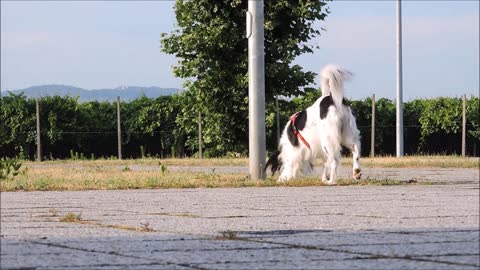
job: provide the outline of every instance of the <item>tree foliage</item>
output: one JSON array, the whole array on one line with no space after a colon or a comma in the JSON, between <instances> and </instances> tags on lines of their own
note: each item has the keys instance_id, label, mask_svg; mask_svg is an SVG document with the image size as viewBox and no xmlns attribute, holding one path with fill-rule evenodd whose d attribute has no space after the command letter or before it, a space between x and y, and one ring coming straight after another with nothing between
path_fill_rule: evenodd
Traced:
<instances>
[{"instance_id":1,"label":"tree foliage","mask_svg":"<svg viewBox=\"0 0 480 270\"><path fill-rule=\"evenodd\" d=\"M242 146L248 141L248 79L246 25L247 0L176 0L175 11L177 23L176 28L171 34L162 33L161 47L164 52L175 55L180 61L173 69L175 76L186 79L184 101L179 122L187 132L187 144L193 148L196 144L194 131L197 125L196 116L200 111L203 116L205 143L207 147L206 156L224 155L230 152L245 152ZM273 112L275 95L294 96L302 94L302 88L313 83L315 74L311 72L306 72L298 65L293 64L293 60L301 54L313 52L313 47L306 42L321 33L312 26L315 21L324 19L328 15L324 1L294 0L279 0L277 1L265 1L265 79L266 111L267 117ZM267 127L270 123L267 118Z\"/></svg>"}]
</instances>

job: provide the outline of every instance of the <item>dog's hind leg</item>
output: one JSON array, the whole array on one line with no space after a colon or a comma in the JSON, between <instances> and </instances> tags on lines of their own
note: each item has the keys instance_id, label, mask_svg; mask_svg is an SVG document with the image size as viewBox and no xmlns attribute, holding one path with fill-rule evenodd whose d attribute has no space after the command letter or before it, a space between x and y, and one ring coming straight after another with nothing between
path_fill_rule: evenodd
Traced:
<instances>
[{"instance_id":1,"label":"dog's hind leg","mask_svg":"<svg viewBox=\"0 0 480 270\"><path fill-rule=\"evenodd\" d=\"M361 178L361 174L360 153L360 143L359 138L356 142L352 142L349 140L343 140L345 141L341 144L347 147L347 148L351 150L352 154L353 162L352 171L353 169L352 175L353 179L358 180Z\"/></svg>"},{"instance_id":2,"label":"dog's hind leg","mask_svg":"<svg viewBox=\"0 0 480 270\"><path fill-rule=\"evenodd\" d=\"M342 145L343 145L351 150L353 158L353 166L352 171L353 169L352 175L353 179L358 180L361 178L361 174L360 153L361 155L360 133L356 125L355 118L352 114L350 108L348 111L348 115L346 120L343 124L342 139Z\"/></svg>"},{"instance_id":3,"label":"dog's hind leg","mask_svg":"<svg viewBox=\"0 0 480 270\"><path fill-rule=\"evenodd\" d=\"M360 136L358 130L355 131L356 127L355 125L355 129L353 131L343 130L350 134L344 134L344 135L342 139L342 145L345 146L352 151L353 164L352 169L353 170L352 175L353 179L358 180L362 177L362 168L360 164Z\"/></svg>"},{"instance_id":4,"label":"dog's hind leg","mask_svg":"<svg viewBox=\"0 0 480 270\"><path fill-rule=\"evenodd\" d=\"M331 143L327 145L326 144L325 151L327 158L324 171L325 170L326 171L328 175L328 179L327 184L332 185L336 184L336 182L337 170L340 164L340 150L336 144L332 143Z\"/></svg>"},{"instance_id":5,"label":"dog's hind leg","mask_svg":"<svg viewBox=\"0 0 480 270\"><path fill-rule=\"evenodd\" d=\"M360 142L353 144L352 150L353 160L353 175L352 175L355 180L359 180L361 178L361 174L360 155Z\"/></svg>"}]
</instances>

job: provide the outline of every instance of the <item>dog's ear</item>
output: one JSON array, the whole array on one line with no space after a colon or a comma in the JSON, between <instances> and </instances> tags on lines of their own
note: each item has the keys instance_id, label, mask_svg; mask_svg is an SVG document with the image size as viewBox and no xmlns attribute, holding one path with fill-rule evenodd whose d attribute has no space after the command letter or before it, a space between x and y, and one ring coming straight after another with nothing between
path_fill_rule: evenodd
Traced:
<instances>
[{"instance_id":1,"label":"dog's ear","mask_svg":"<svg viewBox=\"0 0 480 270\"><path fill-rule=\"evenodd\" d=\"M306 124L307 118L307 113L304 109L303 111L299 112L296 118L295 123L295 127L300 131L304 129Z\"/></svg>"},{"instance_id":2,"label":"dog's ear","mask_svg":"<svg viewBox=\"0 0 480 270\"><path fill-rule=\"evenodd\" d=\"M288 122L287 135L289 140L292 145L296 147L299 145L299 141L298 138L295 133L295 128L293 126L291 121Z\"/></svg>"}]
</instances>

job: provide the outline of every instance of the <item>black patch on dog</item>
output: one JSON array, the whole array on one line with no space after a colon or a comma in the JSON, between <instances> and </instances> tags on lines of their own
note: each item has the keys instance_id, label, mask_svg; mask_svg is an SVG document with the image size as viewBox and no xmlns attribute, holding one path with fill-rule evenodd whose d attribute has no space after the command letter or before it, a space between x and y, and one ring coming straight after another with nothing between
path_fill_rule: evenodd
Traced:
<instances>
[{"instance_id":1,"label":"black patch on dog","mask_svg":"<svg viewBox=\"0 0 480 270\"><path fill-rule=\"evenodd\" d=\"M323 119L327 116L329 107L333 105L334 105L333 100L334 99L330 96L332 95L327 95L320 103L320 115L321 119ZM349 107L350 102L345 99L342 99L342 104L345 106Z\"/></svg>"},{"instance_id":2,"label":"black patch on dog","mask_svg":"<svg viewBox=\"0 0 480 270\"><path fill-rule=\"evenodd\" d=\"M320 118L323 119L327 116L328 110L330 106L334 105L333 100L330 94L324 98L322 100L320 103Z\"/></svg>"},{"instance_id":3,"label":"black patch on dog","mask_svg":"<svg viewBox=\"0 0 480 270\"><path fill-rule=\"evenodd\" d=\"M299 112L295 120L295 126L292 125L292 122L290 122L287 131L287 135L290 142L293 146L297 147L299 144L299 140L297 136L294 132L295 130L300 131L304 129L306 124L307 119L307 115L306 111L302 111L300 112Z\"/></svg>"},{"instance_id":4,"label":"black patch on dog","mask_svg":"<svg viewBox=\"0 0 480 270\"><path fill-rule=\"evenodd\" d=\"M281 147L279 147L279 150L275 151L268 160L265 166L265 168L264 172L269 168L267 167L271 167L271 171L272 175L277 171L279 171L282 165L282 161L279 158L279 156L281 152Z\"/></svg>"},{"instance_id":5,"label":"black patch on dog","mask_svg":"<svg viewBox=\"0 0 480 270\"><path fill-rule=\"evenodd\" d=\"M304 129L307 119L307 114L305 110L300 112L299 113L296 118L295 123L295 127L300 131Z\"/></svg>"},{"instance_id":6,"label":"black patch on dog","mask_svg":"<svg viewBox=\"0 0 480 270\"><path fill-rule=\"evenodd\" d=\"M299 145L298 138L294 133L294 129L291 123L292 122L289 122L289 126L287 130L287 135L290 142L293 146L297 147Z\"/></svg>"}]
</instances>

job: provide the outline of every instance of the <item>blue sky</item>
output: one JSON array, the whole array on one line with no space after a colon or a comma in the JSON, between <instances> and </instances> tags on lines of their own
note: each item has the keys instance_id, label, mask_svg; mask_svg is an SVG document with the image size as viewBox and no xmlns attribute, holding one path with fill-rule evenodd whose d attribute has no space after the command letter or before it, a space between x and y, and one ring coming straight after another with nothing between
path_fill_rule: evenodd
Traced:
<instances>
[{"instance_id":1,"label":"blue sky","mask_svg":"<svg viewBox=\"0 0 480 270\"><path fill-rule=\"evenodd\" d=\"M160 33L172 31L175 23L172 1L117 1L51 1L1 1L1 90L19 89L42 84L66 84L89 89L112 88L122 85L171 87L181 87L183 81L172 76L171 67L177 62L173 56L162 53L159 48ZM403 6L403 30L404 96L406 100L418 97L459 96L464 93L479 96L479 1L404 1ZM328 30L310 43L321 46L315 53L299 57L295 62L317 73L325 64L333 63L341 64L355 73L353 80L347 84L347 97L362 98L374 93L380 97L395 98L395 1L334 1L329 3L331 13L325 21L317 23L317 27L323 27Z\"/></svg>"}]
</instances>

